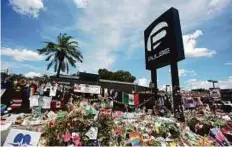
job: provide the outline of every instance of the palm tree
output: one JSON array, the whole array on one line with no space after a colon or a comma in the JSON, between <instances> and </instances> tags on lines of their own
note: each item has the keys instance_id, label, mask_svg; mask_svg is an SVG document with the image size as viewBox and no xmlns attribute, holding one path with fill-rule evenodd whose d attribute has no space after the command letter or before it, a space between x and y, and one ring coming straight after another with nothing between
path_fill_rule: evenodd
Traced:
<instances>
[{"instance_id":1,"label":"palm tree","mask_svg":"<svg viewBox=\"0 0 232 147\"><path fill-rule=\"evenodd\" d=\"M53 64L54 64L54 72L57 72L57 78L59 78L60 73L61 69L63 72L67 71L68 74L69 70L69 63L72 67L76 68L75 62L81 62L82 64L83 58L83 57L79 49L78 42L76 41L70 40L74 37L69 36L66 34L60 34L57 38L57 43L51 42L46 42L45 41L46 45L44 48L36 50L40 53L38 54L44 54L48 56L45 60L45 61L49 61L51 58L51 62L48 64L47 69L48 71Z\"/></svg>"}]
</instances>

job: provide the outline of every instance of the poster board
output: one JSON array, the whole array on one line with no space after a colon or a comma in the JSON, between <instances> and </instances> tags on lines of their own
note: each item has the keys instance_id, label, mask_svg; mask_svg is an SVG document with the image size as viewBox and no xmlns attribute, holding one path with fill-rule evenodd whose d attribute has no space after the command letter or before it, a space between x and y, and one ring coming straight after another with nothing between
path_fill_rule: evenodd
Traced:
<instances>
[{"instance_id":1,"label":"poster board","mask_svg":"<svg viewBox=\"0 0 232 147\"><path fill-rule=\"evenodd\" d=\"M23 130L15 129L11 129L8 135L4 144L4 146L25 146L23 147L30 146L37 146L38 143L40 138L41 134L40 132L36 132Z\"/></svg>"},{"instance_id":2,"label":"poster board","mask_svg":"<svg viewBox=\"0 0 232 147\"><path fill-rule=\"evenodd\" d=\"M221 96L220 89L218 88L211 88L210 91L210 97L213 98L214 101L220 101L221 100Z\"/></svg>"},{"instance_id":3,"label":"poster board","mask_svg":"<svg viewBox=\"0 0 232 147\"><path fill-rule=\"evenodd\" d=\"M99 94L100 94L101 90L101 86L95 85L81 84L74 84L74 92L86 93Z\"/></svg>"}]
</instances>

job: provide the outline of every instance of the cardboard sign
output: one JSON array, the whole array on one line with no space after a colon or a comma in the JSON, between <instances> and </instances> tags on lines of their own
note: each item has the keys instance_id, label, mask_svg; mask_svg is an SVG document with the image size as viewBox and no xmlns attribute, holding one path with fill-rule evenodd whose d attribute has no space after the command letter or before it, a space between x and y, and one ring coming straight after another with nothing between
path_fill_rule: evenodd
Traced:
<instances>
[{"instance_id":1,"label":"cardboard sign","mask_svg":"<svg viewBox=\"0 0 232 147\"><path fill-rule=\"evenodd\" d=\"M56 96L57 87L54 87L54 86L50 88L50 91L49 96L51 97Z\"/></svg>"},{"instance_id":2,"label":"cardboard sign","mask_svg":"<svg viewBox=\"0 0 232 147\"><path fill-rule=\"evenodd\" d=\"M210 97L214 99L216 101L217 101L221 100L221 96L220 89L218 88L211 88L210 91Z\"/></svg>"},{"instance_id":3,"label":"cardboard sign","mask_svg":"<svg viewBox=\"0 0 232 147\"><path fill-rule=\"evenodd\" d=\"M41 134L40 132L36 132L23 130L15 129L11 129L4 144L4 146L14 146L12 147L19 146L25 146L23 147L32 146L37 146L38 143L40 138Z\"/></svg>"},{"instance_id":4,"label":"cardboard sign","mask_svg":"<svg viewBox=\"0 0 232 147\"><path fill-rule=\"evenodd\" d=\"M52 111L50 111L47 115L49 120L55 120L57 118L57 114Z\"/></svg>"},{"instance_id":5,"label":"cardboard sign","mask_svg":"<svg viewBox=\"0 0 232 147\"><path fill-rule=\"evenodd\" d=\"M97 139L98 129L97 127L91 127L90 130L86 133L86 137L87 135L91 141L92 140Z\"/></svg>"},{"instance_id":6,"label":"cardboard sign","mask_svg":"<svg viewBox=\"0 0 232 147\"><path fill-rule=\"evenodd\" d=\"M35 116L39 116L37 117L41 116L41 111L42 107L38 106L34 106L33 108L32 106L32 115Z\"/></svg>"},{"instance_id":7,"label":"cardboard sign","mask_svg":"<svg viewBox=\"0 0 232 147\"><path fill-rule=\"evenodd\" d=\"M94 121L97 121L99 116L99 111L97 111L96 115L94 117Z\"/></svg>"}]
</instances>

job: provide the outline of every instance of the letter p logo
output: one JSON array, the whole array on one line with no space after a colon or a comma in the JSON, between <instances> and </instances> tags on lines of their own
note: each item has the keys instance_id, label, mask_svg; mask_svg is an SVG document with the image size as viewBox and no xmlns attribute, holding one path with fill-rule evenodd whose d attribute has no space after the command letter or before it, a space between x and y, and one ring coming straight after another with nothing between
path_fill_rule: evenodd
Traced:
<instances>
[{"instance_id":1,"label":"letter p logo","mask_svg":"<svg viewBox=\"0 0 232 147\"><path fill-rule=\"evenodd\" d=\"M163 21L164 22L161 22L155 26L153 30L151 32L148 38L147 43L147 51L151 51L156 49L161 43L163 38L166 36L167 32L167 30L166 30L168 26L168 24L167 23Z\"/></svg>"}]
</instances>

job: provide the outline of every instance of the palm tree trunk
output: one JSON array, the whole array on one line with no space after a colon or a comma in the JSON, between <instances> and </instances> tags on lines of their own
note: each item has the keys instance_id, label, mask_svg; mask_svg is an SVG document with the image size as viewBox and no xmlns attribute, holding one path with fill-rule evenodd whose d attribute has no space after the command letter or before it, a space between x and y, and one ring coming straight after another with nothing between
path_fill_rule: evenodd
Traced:
<instances>
[{"instance_id":1,"label":"palm tree trunk","mask_svg":"<svg viewBox=\"0 0 232 147\"><path fill-rule=\"evenodd\" d=\"M57 78L59 78L61 67L61 63L62 63L60 59L57 72Z\"/></svg>"}]
</instances>

